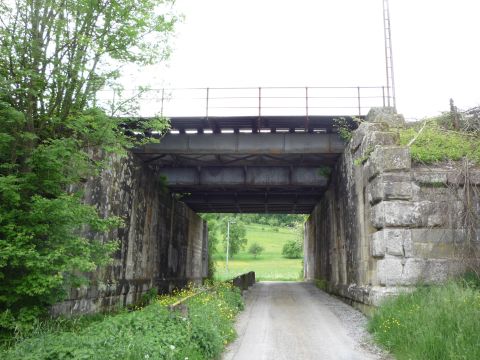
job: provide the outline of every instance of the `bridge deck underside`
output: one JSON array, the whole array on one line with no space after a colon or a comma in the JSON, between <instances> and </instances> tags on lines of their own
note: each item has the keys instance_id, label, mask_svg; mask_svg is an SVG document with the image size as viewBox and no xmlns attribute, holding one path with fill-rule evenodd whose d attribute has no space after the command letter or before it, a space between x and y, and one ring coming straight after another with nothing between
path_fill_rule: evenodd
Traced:
<instances>
[{"instance_id":1,"label":"bridge deck underside","mask_svg":"<svg viewBox=\"0 0 480 360\"><path fill-rule=\"evenodd\" d=\"M242 213L311 213L321 198L328 184L329 172L344 149L344 144L337 134L332 133L333 119L321 118L323 129L318 123L299 131L297 126L304 124L304 117L286 119L278 119L270 124L279 125L282 121L282 128L289 131L278 132L279 126L266 131L263 127L257 131L243 119L235 123L231 118L218 120L216 125L227 123L228 127L221 127L208 133L201 126L209 126L213 124L202 119L184 121L183 130L179 130L178 119L172 119L172 127L178 131L168 134L157 144L150 144L136 150L136 154L161 178L165 179L171 192L175 193L191 208L197 212ZM239 129L251 129L250 133L242 133ZM234 129L226 134L223 129ZM195 124L197 131L193 133L188 130L195 129Z\"/></svg>"},{"instance_id":2,"label":"bridge deck underside","mask_svg":"<svg viewBox=\"0 0 480 360\"><path fill-rule=\"evenodd\" d=\"M354 125L353 117L347 115L343 116L306 116L235 116L223 117L219 116L201 117L179 117L170 119L172 129L184 133L187 131L196 131L200 133L207 131L211 131L214 133L220 133L224 130L231 129L235 131L247 130L255 133L266 130L274 132L279 131L286 131L293 132L301 129L307 132L311 132L320 131L330 133L334 131L334 119L342 118Z\"/></svg>"}]
</instances>

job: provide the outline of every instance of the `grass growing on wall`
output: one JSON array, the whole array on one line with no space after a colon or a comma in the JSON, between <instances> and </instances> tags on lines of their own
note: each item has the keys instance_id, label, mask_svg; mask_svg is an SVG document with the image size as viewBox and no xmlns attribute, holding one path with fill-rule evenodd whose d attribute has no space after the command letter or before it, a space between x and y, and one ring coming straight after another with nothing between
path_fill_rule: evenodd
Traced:
<instances>
[{"instance_id":1,"label":"grass growing on wall","mask_svg":"<svg viewBox=\"0 0 480 360\"><path fill-rule=\"evenodd\" d=\"M225 280L250 271L255 271L257 280L276 280L280 281L291 280L299 280L303 268L301 259L288 259L282 256L282 250L283 246L288 240L295 239L296 234L294 228L255 224L245 225L247 232L247 244L244 250L235 255L229 262L229 272L226 271L225 253L222 250L222 246L218 246L217 252L214 256L216 263L216 271L215 278L221 280ZM250 244L256 242L266 249L256 258L247 251Z\"/></svg>"},{"instance_id":2,"label":"grass growing on wall","mask_svg":"<svg viewBox=\"0 0 480 360\"><path fill-rule=\"evenodd\" d=\"M427 123L424 129L410 147L413 162L428 164L450 160L457 161L466 156L480 165L480 139L472 133L468 133L446 129L438 123L435 119L430 119ZM422 123L416 123L404 129L400 130L400 145L407 145L419 132L422 127Z\"/></svg>"},{"instance_id":3,"label":"grass growing on wall","mask_svg":"<svg viewBox=\"0 0 480 360\"><path fill-rule=\"evenodd\" d=\"M212 359L218 358L226 344L234 339L236 335L233 326L235 315L244 307L239 291L228 284L216 284L213 291L206 291L187 300L188 313L170 312L167 307L178 299L191 294L197 290L189 289L173 296L162 296L155 300L148 306L132 311L101 317L89 322L87 315L82 326L52 326L40 328L26 339L19 341L11 347L0 351L0 359L33 359L37 360L48 359L177 359L185 360Z\"/></svg>"},{"instance_id":4,"label":"grass growing on wall","mask_svg":"<svg viewBox=\"0 0 480 360\"><path fill-rule=\"evenodd\" d=\"M393 353L398 360L417 359L442 360L451 359L480 359L480 292L477 279L477 285L463 281L451 282L437 286L421 287L410 294L403 294L393 299L388 300L376 311L369 324L369 328L377 342Z\"/></svg>"}]
</instances>

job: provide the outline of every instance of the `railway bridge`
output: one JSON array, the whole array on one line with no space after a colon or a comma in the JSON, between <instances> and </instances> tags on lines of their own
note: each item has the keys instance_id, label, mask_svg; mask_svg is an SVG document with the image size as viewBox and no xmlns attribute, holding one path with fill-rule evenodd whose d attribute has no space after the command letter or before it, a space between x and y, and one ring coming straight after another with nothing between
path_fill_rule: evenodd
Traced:
<instances>
[{"instance_id":1,"label":"railway bridge","mask_svg":"<svg viewBox=\"0 0 480 360\"><path fill-rule=\"evenodd\" d=\"M197 116L169 116L171 128L158 144L150 144L136 150L135 154L159 176L163 176L170 190L183 195L181 200L196 212L239 213L311 213L327 188L332 170L346 145L338 133L338 122L352 130L357 127L357 120L364 120L367 106L384 106L390 102L383 87L334 87L260 88L163 89L158 92L160 107L157 111L162 114L185 112L185 108Z\"/></svg>"},{"instance_id":2,"label":"railway bridge","mask_svg":"<svg viewBox=\"0 0 480 360\"><path fill-rule=\"evenodd\" d=\"M468 258L479 251L464 246L479 243L467 239L462 216L469 211L459 197L468 195L469 205L479 208L478 190L480 173L472 167L467 187L465 174L460 168L426 167L412 163L409 146L399 145L399 129L405 122L389 104L383 88L353 88L308 88L282 89L274 88L224 89L195 89L198 108L179 104L171 117L169 107L175 105L175 91L159 91L160 97L148 103L160 107L154 112L169 116L172 128L165 134L147 132L142 135L161 138L159 142L137 148L125 159L111 159L111 168L85 184L86 200L106 215L115 214L125 219L125 227L110 235L119 239L121 245L111 266L91 275L93 285L85 292L72 290L69 299L54 308L59 312L90 312L133 302L153 287L165 292L190 281L201 281L208 272L208 226L197 213L294 213L309 214L304 233L304 275L306 280L319 280L327 290L362 306L376 305L383 298L419 282L436 282L463 269ZM341 138L338 126L339 122L350 137L348 142Z\"/></svg>"}]
</instances>

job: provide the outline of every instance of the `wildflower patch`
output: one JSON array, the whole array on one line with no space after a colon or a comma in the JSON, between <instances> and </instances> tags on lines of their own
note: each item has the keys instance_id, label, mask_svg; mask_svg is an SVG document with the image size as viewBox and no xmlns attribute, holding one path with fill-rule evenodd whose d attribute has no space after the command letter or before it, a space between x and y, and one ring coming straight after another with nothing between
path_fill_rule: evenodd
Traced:
<instances>
[{"instance_id":1,"label":"wildflower patch","mask_svg":"<svg viewBox=\"0 0 480 360\"><path fill-rule=\"evenodd\" d=\"M166 359L194 360L218 358L225 346L237 336L233 326L235 317L244 305L239 290L227 283L217 283L207 289L190 287L168 296L160 296L153 300L151 304L144 307L138 307L133 311L123 311L114 315L107 316L102 320L72 331L41 331L0 352L0 358L9 359L58 359L62 358L75 359ZM169 311L169 306L188 296L184 304L189 309L187 313Z\"/></svg>"}]
</instances>

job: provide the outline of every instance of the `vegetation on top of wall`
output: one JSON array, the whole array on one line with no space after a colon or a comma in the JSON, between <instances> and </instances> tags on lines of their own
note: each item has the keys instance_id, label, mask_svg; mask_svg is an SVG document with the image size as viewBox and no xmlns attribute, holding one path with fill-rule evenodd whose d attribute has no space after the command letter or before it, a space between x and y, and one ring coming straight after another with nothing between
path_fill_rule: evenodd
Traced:
<instances>
[{"instance_id":1,"label":"vegetation on top of wall","mask_svg":"<svg viewBox=\"0 0 480 360\"><path fill-rule=\"evenodd\" d=\"M341 139L347 143L351 140L353 134L353 130L364 120L354 117L350 120L343 117L339 117L341 118L334 118L333 121L333 129L337 132Z\"/></svg>"},{"instance_id":2,"label":"vegetation on top of wall","mask_svg":"<svg viewBox=\"0 0 480 360\"><path fill-rule=\"evenodd\" d=\"M409 145L413 161L418 163L429 164L446 161L457 161L467 157L476 164L480 164L480 134L478 129L474 125L476 120L468 118L462 120L454 121L450 112L438 117L426 119L424 121L407 124L406 128L400 130L400 145Z\"/></svg>"},{"instance_id":3,"label":"vegetation on top of wall","mask_svg":"<svg viewBox=\"0 0 480 360\"><path fill-rule=\"evenodd\" d=\"M417 288L413 293L405 293L384 302L375 312L369 323L369 330L373 335L375 340L395 355L396 359L423 359L436 360L459 359L480 359L479 335L480 331L480 280L474 276L467 280L452 281L441 285Z\"/></svg>"},{"instance_id":4,"label":"vegetation on top of wall","mask_svg":"<svg viewBox=\"0 0 480 360\"><path fill-rule=\"evenodd\" d=\"M112 315L104 315L84 316L77 319L54 319L48 324L38 325L35 331L0 351L0 358L13 360L18 359L26 360L59 359L173 359L185 360L217 359L225 345L236 337L233 325L235 316L244 306L239 290L226 283L217 283L210 289L188 299L185 303L188 311L169 312L168 307L180 299L197 293L198 289L190 288L176 293L171 296L160 296L149 305L131 312L125 311Z\"/></svg>"}]
</instances>

